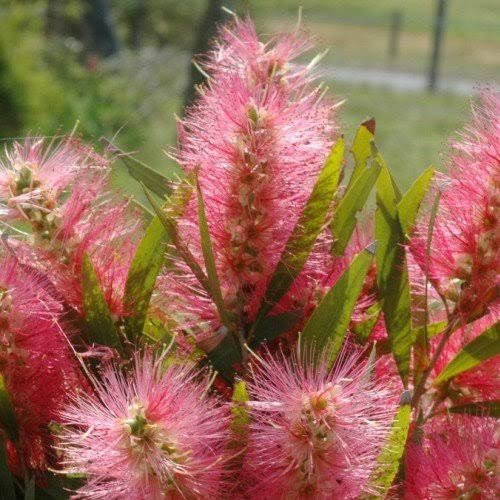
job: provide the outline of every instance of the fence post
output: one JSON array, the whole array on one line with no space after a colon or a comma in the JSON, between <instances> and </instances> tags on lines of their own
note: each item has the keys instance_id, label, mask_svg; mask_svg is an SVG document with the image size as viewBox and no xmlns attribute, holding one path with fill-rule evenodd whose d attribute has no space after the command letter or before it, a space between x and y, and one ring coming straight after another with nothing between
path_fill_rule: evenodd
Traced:
<instances>
[{"instance_id":1,"label":"fence post","mask_svg":"<svg viewBox=\"0 0 500 500\"><path fill-rule=\"evenodd\" d=\"M391 16L389 37L388 50L388 55L390 60L395 60L399 53L399 44L402 22L402 12L398 10L393 11Z\"/></svg>"},{"instance_id":2,"label":"fence post","mask_svg":"<svg viewBox=\"0 0 500 500\"><path fill-rule=\"evenodd\" d=\"M437 0L437 9L434 26L434 32L432 54L429 74L428 91L434 92L437 88L442 42L445 25L445 21L447 4L447 0Z\"/></svg>"}]
</instances>

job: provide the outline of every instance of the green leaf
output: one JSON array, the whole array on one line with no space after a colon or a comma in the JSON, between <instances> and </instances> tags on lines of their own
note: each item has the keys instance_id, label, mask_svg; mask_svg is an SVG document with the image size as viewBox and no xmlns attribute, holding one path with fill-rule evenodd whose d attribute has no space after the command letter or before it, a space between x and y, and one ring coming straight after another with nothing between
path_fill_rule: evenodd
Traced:
<instances>
[{"instance_id":1,"label":"green leaf","mask_svg":"<svg viewBox=\"0 0 500 500\"><path fill-rule=\"evenodd\" d=\"M36 487L35 481L35 477L32 476L29 480L25 481L25 483L24 500L35 500L35 485Z\"/></svg>"},{"instance_id":2,"label":"green leaf","mask_svg":"<svg viewBox=\"0 0 500 500\"><path fill-rule=\"evenodd\" d=\"M125 323L127 333L131 339L137 339L142 333L145 320L148 310L151 297L156 281L157 276L162 266L165 249L165 244L167 240L167 233L162 223L156 215L147 228L144 236L138 246L129 270L125 286L124 299L124 303L127 310L131 314L126 319Z\"/></svg>"},{"instance_id":3,"label":"green leaf","mask_svg":"<svg viewBox=\"0 0 500 500\"><path fill-rule=\"evenodd\" d=\"M429 167L418 177L403 197L397 206L399 219L403 232L408 236L416 219L422 201L429 188L435 169L431 167Z\"/></svg>"},{"instance_id":4,"label":"green leaf","mask_svg":"<svg viewBox=\"0 0 500 500\"><path fill-rule=\"evenodd\" d=\"M0 434L0 495L2 499L7 500L16 500L16 495L14 485L14 479L8 465L6 449L6 443Z\"/></svg>"},{"instance_id":5,"label":"green leaf","mask_svg":"<svg viewBox=\"0 0 500 500\"><path fill-rule=\"evenodd\" d=\"M455 356L435 379L434 386L442 383L460 374L477 366L482 362L500 354L500 322L497 322L468 344Z\"/></svg>"},{"instance_id":6,"label":"green leaf","mask_svg":"<svg viewBox=\"0 0 500 500\"><path fill-rule=\"evenodd\" d=\"M169 186L170 181L168 177L166 177L143 162L129 155L123 155L119 158L122 160L126 167L130 176L140 183L146 186L149 190L153 192L161 198L163 198L170 194L171 190Z\"/></svg>"},{"instance_id":7,"label":"green leaf","mask_svg":"<svg viewBox=\"0 0 500 500\"><path fill-rule=\"evenodd\" d=\"M4 428L8 436L12 441L16 441L19 437L19 432L14 409L10 395L5 385L4 377L0 374L0 426Z\"/></svg>"},{"instance_id":8,"label":"green leaf","mask_svg":"<svg viewBox=\"0 0 500 500\"><path fill-rule=\"evenodd\" d=\"M375 490L377 495L369 495L363 498L376 500L385 497L389 489L393 483L399 468L401 459L405 449L411 418L411 405L404 403L399 409L395 416L385 445L377 459L377 466L371 475L368 483L371 490Z\"/></svg>"},{"instance_id":9,"label":"green leaf","mask_svg":"<svg viewBox=\"0 0 500 500\"><path fill-rule=\"evenodd\" d=\"M221 320L224 325L230 328L232 321L230 315L226 309L223 298L217 273L216 265L205 210L202 192L197 182L198 206L198 214L200 234L201 244L208 281L209 288L211 293L210 294L214 301Z\"/></svg>"},{"instance_id":10,"label":"green leaf","mask_svg":"<svg viewBox=\"0 0 500 500\"><path fill-rule=\"evenodd\" d=\"M279 262L271 278L261 303L256 323L263 319L288 290L304 265L315 242L324 225L328 210L337 189L344 156L344 141L341 137L334 147L320 173L312 192L286 245Z\"/></svg>"},{"instance_id":11,"label":"green leaf","mask_svg":"<svg viewBox=\"0 0 500 500\"><path fill-rule=\"evenodd\" d=\"M413 340L411 330L410 292L408 278L408 273L403 245L404 237L398 217L397 205L401 199L399 191L388 169L380 155L375 159L380 162L382 168L377 183L377 208L375 218L375 235L377 243L376 257L377 267L377 280L380 295L378 299L383 300L384 316L390 344L401 377L406 388L407 387L410 364L411 347Z\"/></svg>"},{"instance_id":12,"label":"green leaf","mask_svg":"<svg viewBox=\"0 0 500 500\"><path fill-rule=\"evenodd\" d=\"M82 269L82 280L84 309L88 332L87 339L90 343L95 343L112 347L122 352L120 339L103 294L101 289L91 261L88 255L84 255Z\"/></svg>"},{"instance_id":13,"label":"green leaf","mask_svg":"<svg viewBox=\"0 0 500 500\"><path fill-rule=\"evenodd\" d=\"M253 332L252 342L249 346L253 349L259 346L263 341L270 341L291 330L300 318L299 313L288 312L278 314L276 315L269 315L259 322L258 326Z\"/></svg>"},{"instance_id":14,"label":"green leaf","mask_svg":"<svg viewBox=\"0 0 500 500\"><path fill-rule=\"evenodd\" d=\"M366 343L370 335L378 321L382 310L382 304L376 302L365 311L365 315L368 316L366 320L360 323L355 324L351 327L353 331L356 336L356 340L361 344Z\"/></svg>"},{"instance_id":15,"label":"green leaf","mask_svg":"<svg viewBox=\"0 0 500 500\"><path fill-rule=\"evenodd\" d=\"M482 416L489 416L497 418L500 418L500 400L490 400L488 401L484 401L467 404L459 405L448 408L448 412Z\"/></svg>"},{"instance_id":16,"label":"green leaf","mask_svg":"<svg viewBox=\"0 0 500 500\"><path fill-rule=\"evenodd\" d=\"M443 332L448 324L447 321L439 321L441 322L431 323L425 329L425 326L422 326L412 329L412 338L416 338L423 335L424 330L426 329L428 338L436 337L435 336Z\"/></svg>"},{"instance_id":17,"label":"green leaf","mask_svg":"<svg viewBox=\"0 0 500 500\"><path fill-rule=\"evenodd\" d=\"M246 404L249 400L249 397L245 382L239 379L234 385L233 389L232 402L233 404L231 410L232 416L231 429L240 445L243 439L244 440L247 433L250 416Z\"/></svg>"},{"instance_id":18,"label":"green leaf","mask_svg":"<svg viewBox=\"0 0 500 500\"><path fill-rule=\"evenodd\" d=\"M373 259L373 250L369 248L359 253L333 286L327 293L313 312L300 335L301 350L307 357L311 356L316 361L323 351L327 351L331 365L334 362L342 344L356 302L360 292L366 275Z\"/></svg>"},{"instance_id":19,"label":"green leaf","mask_svg":"<svg viewBox=\"0 0 500 500\"><path fill-rule=\"evenodd\" d=\"M207 277L185 243L180 238L175 217L178 213L178 208L168 211L168 215L159 205L143 184L143 188L146 195L156 214L162 223L170 239L174 245L179 255L185 262L208 294L211 294L211 289ZM186 204L189 198L186 194L185 199Z\"/></svg>"},{"instance_id":20,"label":"green leaf","mask_svg":"<svg viewBox=\"0 0 500 500\"><path fill-rule=\"evenodd\" d=\"M372 166L363 170L356 180L348 190L335 210L333 218L330 227L334 238L334 242L332 248L336 255L342 256L348 244L357 222L357 213L362 210L380 172L380 164L375 162Z\"/></svg>"},{"instance_id":21,"label":"green leaf","mask_svg":"<svg viewBox=\"0 0 500 500\"><path fill-rule=\"evenodd\" d=\"M355 166L348 185L348 190L363 172L367 165L368 159L373 155L372 144L374 137L376 123L374 118L367 120L361 124L357 131L351 147L351 151L355 161Z\"/></svg>"},{"instance_id":22,"label":"green leaf","mask_svg":"<svg viewBox=\"0 0 500 500\"><path fill-rule=\"evenodd\" d=\"M241 362L242 358L241 346L240 343L233 333L226 330L222 339L216 347L207 351L207 356L216 371L227 380L232 381L234 374L233 364Z\"/></svg>"}]
</instances>

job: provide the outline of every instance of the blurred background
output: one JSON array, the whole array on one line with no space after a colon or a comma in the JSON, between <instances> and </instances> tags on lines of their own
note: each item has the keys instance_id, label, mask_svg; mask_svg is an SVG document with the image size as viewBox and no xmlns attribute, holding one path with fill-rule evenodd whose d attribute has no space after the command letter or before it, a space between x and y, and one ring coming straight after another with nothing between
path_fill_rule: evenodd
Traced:
<instances>
[{"instance_id":1,"label":"blurred background","mask_svg":"<svg viewBox=\"0 0 500 500\"><path fill-rule=\"evenodd\" d=\"M0 0L0 136L4 142L32 133L48 136L75 128L86 138L97 141L106 136L162 173L175 174L177 166L163 153L176 143L175 114L182 115L185 104L193 97L192 87L201 77L191 63L193 55L204 51L216 25L230 18L223 6L241 14L251 12L261 33L269 34L293 28L296 24L301 6L303 27L316 39L318 53L329 48L320 65L320 71L334 96L346 100L340 113L341 123L349 139L362 119L376 117L378 143L401 185L406 188L417 175L430 164L438 164L444 142L467 116L471 97L481 88L498 85L500 74L500 0L95 0L43 0L21 1ZM119 169L114 182L130 191L136 190L123 169Z\"/></svg>"}]
</instances>

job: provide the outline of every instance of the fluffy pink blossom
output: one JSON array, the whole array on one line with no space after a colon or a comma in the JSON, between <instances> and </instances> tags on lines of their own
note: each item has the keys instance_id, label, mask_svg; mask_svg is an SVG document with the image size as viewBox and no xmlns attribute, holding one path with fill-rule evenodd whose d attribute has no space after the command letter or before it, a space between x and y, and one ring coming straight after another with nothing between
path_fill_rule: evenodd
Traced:
<instances>
[{"instance_id":1,"label":"fluffy pink blossom","mask_svg":"<svg viewBox=\"0 0 500 500\"><path fill-rule=\"evenodd\" d=\"M224 299L229 308L244 323L254 319L265 289L330 149L336 134L336 127L331 118L334 106L322 97L321 89L312 85L311 69L291 61L308 47L300 33L274 38L265 43L260 41L251 22L236 19L232 27L222 29L205 63L209 84L201 89L198 101L187 111L186 118L180 122L178 161L187 173L196 168L205 202L208 222ZM199 340L214 333L220 325L214 304L200 288L194 277L181 262L160 280L160 287L168 296L167 310L190 321ZM311 297L311 292L324 276L331 261L328 241L320 241L305 268L278 309L302 309ZM196 202L194 198L179 221L180 234L199 263L203 264L198 226Z\"/></svg>"},{"instance_id":2,"label":"fluffy pink blossom","mask_svg":"<svg viewBox=\"0 0 500 500\"><path fill-rule=\"evenodd\" d=\"M327 368L326 359L322 358L317 369L308 362L301 361L297 353L288 358L281 354L266 357L254 363L248 384L251 422L244 467L250 498L286 499L301 498L329 499L333 498L356 499L366 486L366 480L376 464L376 458L390 426L395 410L390 393L383 381L373 382L366 362L360 360L359 354L344 351L332 371Z\"/></svg>"},{"instance_id":3,"label":"fluffy pink blossom","mask_svg":"<svg viewBox=\"0 0 500 500\"><path fill-rule=\"evenodd\" d=\"M134 367L126 376L109 366L103 372L100 381L95 381L96 395L77 395L71 404L61 413L65 426L60 445L66 470L86 474L86 484L78 490L77 496L84 498L134 499L185 498L215 498L222 490L222 471L226 461L226 437L228 432L229 414L226 407L207 395L207 379L187 365L165 364L163 358L155 359L148 353L142 357L137 354Z\"/></svg>"},{"instance_id":4,"label":"fluffy pink blossom","mask_svg":"<svg viewBox=\"0 0 500 500\"><path fill-rule=\"evenodd\" d=\"M14 261L3 259L0 262L0 370L14 406L20 433L17 447L11 446L11 450L15 450L11 457L15 471L20 473L25 468L40 471L55 463L55 457L50 447L53 440L49 427L51 423L59 420L58 413L69 391L87 390L88 387L79 370L76 360L71 352L66 334L61 325L60 321L63 310L62 305L43 288L43 279L39 276L25 272Z\"/></svg>"},{"instance_id":5,"label":"fluffy pink blossom","mask_svg":"<svg viewBox=\"0 0 500 500\"><path fill-rule=\"evenodd\" d=\"M15 142L10 149L6 147L3 158L0 158L0 201L2 205L2 217L15 218L28 221L43 239L51 238L53 231L57 229L59 214L58 208L61 204L61 196L68 192L70 188L77 178L80 186L88 188L90 192L95 192L96 172L105 176L108 165L107 160L74 138L63 138L58 142L49 144L41 138L29 137L23 143Z\"/></svg>"},{"instance_id":6,"label":"fluffy pink blossom","mask_svg":"<svg viewBox=\"0 0 500 500\"><path fill-rule=\"evenodd\" d=\"M405 481L405 500L448 500L461 499L490 500L500 497L500 481L498 473L500 442L500 431L496 419L483 417L461 416L456 415L445 421L433 420L424 426L424 436L421 443L412 443L407 447Z\"/></svg>"},{"instance_id":7,"label":"fluffy pink blossom","mask_svg":"<svg viewBox=\"0 0 500 500\"><path fill-rule=\"evenodd\" d=\"M438 190L441 196L435 223L429 260L429 273L431 281L440 293L456 306L457 310L464 318L475 318L484 313L488 307L492 310L499 308L498 291L500 270L500 94L484 94L481 105L474 106L472 123L466 127L460 140L451 143L452 150L447 163L448 175L440 175L430 198L432 203ZM410 248L421 267L426 269L429 219L428 213L418 223Z\"/></svg>"},{"instance_id":8,"label":"fluffy pink blossom","mask_svg":"<svg viewBox=\"0 0 500 500\"><path fill-rule=\"evenodd\" d=\"M111 313L116 317L125 315L123 296L127 273L137 245L141 225L140 218L130 207L128 201L106 194L109 162L90 148L71 138L64 139L55 146L47 146L42 139L28 138L23 144L17 143L5 151L5 157L0 165L0 197L9 211L3 215L28 220L34 233L23 241L11 240L11 244L22 262L44 274L67 304L81 314L82 308L81 272L84 253L90 256Z\"/></svg>"}]
</instances>

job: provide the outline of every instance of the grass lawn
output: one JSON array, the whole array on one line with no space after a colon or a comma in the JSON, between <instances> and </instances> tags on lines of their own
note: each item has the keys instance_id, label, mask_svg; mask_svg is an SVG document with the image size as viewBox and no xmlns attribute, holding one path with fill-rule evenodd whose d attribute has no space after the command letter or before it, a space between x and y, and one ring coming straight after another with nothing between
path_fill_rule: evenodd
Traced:
<instances>
[{"instance_id":1,"label":"grass lawn","mask_svg":"<svg viewBox=\"0 0 500 500\"><path fill-rule=\"evenodd\" d=\"M425 72L428 68L432 42L432 29L436 0L309 0L305 1L285 0L253 0L250 4L260 26L267 32L289 29L295 25L299 6L303 6L304 25L318 41L320 49L330 49L325 61L338 65L397 69L406 71ZM441 69L442 75L477 80L494 80L500 74L500 4L497 0L449 0L449 4ZM403 17L398 56L391 61L388 56L389 25L392 14L395 10L401 11Z\"/></svg>"},{"instance_id":2,"label":"grass lawn","mask_svg":"<svg viewBox=\"0 0 500 500\"><path fill-rule=\"evenodd\" d=\"M467 117L469 103L468 98L445 94L411 93L396 93L382 89L342 84L330 83L331 89L338 99L347 99L339 114L339 119L347 140L351 140L358 124L368 117L374 116L378 122L376 134L378 145L402 188L406 189L422 170L432 164L439 166L439 155L447 138L457 130ZM176 141L174 114L177 110L177 103L173 98L165 102L164 107L145 124L150 131L148 139L138 151L138 156L153 167L168 175L173 175L179 171L177 166L163 153ZM141 191L135 182L130 179L123 166L117 165L115 180L116 184L143 199Z\"/></svg>"}]
</instances>

